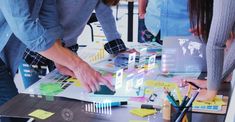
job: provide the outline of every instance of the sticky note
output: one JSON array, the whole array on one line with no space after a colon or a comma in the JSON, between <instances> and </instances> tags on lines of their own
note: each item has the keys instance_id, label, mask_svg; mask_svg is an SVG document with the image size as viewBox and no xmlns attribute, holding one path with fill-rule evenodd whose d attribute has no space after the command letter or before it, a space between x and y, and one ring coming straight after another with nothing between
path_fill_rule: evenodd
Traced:
<instances>
[{"instance_id":1,"label":"sticky note","mask_svg":"<svg viewBox=\"0 0 235 122\"><path fill-rule=\"evenodd\" d=\"M222 100L222 96L221 95L217 95L212 101L195 101L193 102L193 106L221 106L225 105L225 102Z\"/></svg>"},{"instance_id":2,"label":"sticky note","mask_svg":"<svg viewBox=\"0 0 235 122\"><path fill-rule=\"evenodd\" d=\"M53 115L54 115L54 113L46 111L41 109L38 109L32 112L33 113L28 114L29 116L36 117L36 118L44 120L48 118Z\"/></svg>"},{"instance_id":3,"label":"sticky note","mask_svg":"<svg viewBox=\"0 0 235 122\"><path fill-rule=\"evenodd\" d=\"M137 108L139 109L134 109L130 110L130 114L131 112L132 114L137 116L144 117L155 114L157 112L155 110L147 109L141 109Z\"/></svg>"},{"instance_id":4,"label":"sticky note","mask_svg":"<svg viewBox=\"0 0 235 122\"><path fill-rule=\"evenodd\" d=\"M176 83L169 82L157 81L151 80L149 80L145 82L145 86L159 88L164 88L164 87L168 89L173 89L178 86L177 85Z\"/></svg>"},{"instance_id":5,"label":"sticky note","mask_svg":"<svg viewBox=\"0 0 235 122\"><path fill-rule=\"evenodd\" d=\"M155 92L151 89L145 89L145 93L146 95L150 95L154 93Z\"/></svg>"},{"instance_id":6,"label":"sticky note","mask_svg":"<svg viewBox=\"0 0 235 122\"><path fill-rule=\"evenodd\" d=\"M58 94L64 90L61 88L61 84L59 83L41 83L40 86L40 91L42 95L44 95L53 96Z\"/></svg>"},{"instance_id":7,"label":"sticky note","mask_svg":"<svg viewBox=\"0 0 235 122\"><path fill-rule=\"evenodd\" d=\"M95 92L94 93L94 94L101 95L113 95L117 92L115 92L111 90L106 86L104 85L100 85L100 90Z\"/></svg>"},{"instance_id":8,"label":"sticky note","mask_svg":"<svg viewBox=\"0 0 235 122\"><path fill-rule=\"evenodd\" d=\"M127 100L129 101L133 101L143 103L147 102L147 98L143 97L131 97Z\"/></svg>"},{"instance_id":9,"label":"sticky note","mask_svg":"<svg viewBox=\"0 0 235 122\"><path fill-rule=\"evenodd\" d=\"M74 85L78 87L81 87L81 83L78 79L74 78L70 78L68 79L67 80L67 81L72 82L74 82Z\"/></svg>"},{"instance_id":10,"label":"sticky note","mask_svg":"<svg viewBox=\"0 0 235 122\"><path fill-rule=\"evenodd\" d=\"M175 90L176 92L176 94L180 102L182 101L182 96L180 92L180 90L177 84L172 82L157 81L151 80L147 80L149 81L146 81L144 85L148 87L159 88L163 88L161 89L166 88L170 90Z\"/></svg>"}]
</instances>

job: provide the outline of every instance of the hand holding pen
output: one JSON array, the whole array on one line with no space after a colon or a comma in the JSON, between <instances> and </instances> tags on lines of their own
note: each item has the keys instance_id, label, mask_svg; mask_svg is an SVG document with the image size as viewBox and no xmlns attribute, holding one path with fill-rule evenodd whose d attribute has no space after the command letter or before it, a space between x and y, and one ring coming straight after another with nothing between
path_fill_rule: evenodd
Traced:
<instances>
[{"instance_id":1,"label":"hand holding pen","mask_svg":"<svg viewBox=\"0 0 235 122\"><path fill-rule=\"evenodd\" d=\"M206 80L202 80L196 79L197 80L193 79L189 80L190 79L181 79L180 83L180 87L184 87L190 84L191 85L195 88L193 89L200 89L198 88L203 89L207 89L207 85Z\"/></svg>"}]
</instances>

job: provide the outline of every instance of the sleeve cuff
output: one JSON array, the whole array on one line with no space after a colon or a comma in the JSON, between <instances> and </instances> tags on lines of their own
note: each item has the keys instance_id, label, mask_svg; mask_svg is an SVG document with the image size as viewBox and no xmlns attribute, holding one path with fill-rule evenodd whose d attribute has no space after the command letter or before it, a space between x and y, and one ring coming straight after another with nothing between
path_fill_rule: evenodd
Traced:
<instances>
[{"instance_id":1,"label":"sleeve cuff","mask_svg":"<svg viewBox=\"0 0 235 122\"><path fill-rule=\"evenodd\" d=\"M121 39L115 39L117 40L113 40L109 42L104 45L105 50L110 54L118 54L120 52L127 50L127 49L124 43Z\"/></svg>"}]
</instances>

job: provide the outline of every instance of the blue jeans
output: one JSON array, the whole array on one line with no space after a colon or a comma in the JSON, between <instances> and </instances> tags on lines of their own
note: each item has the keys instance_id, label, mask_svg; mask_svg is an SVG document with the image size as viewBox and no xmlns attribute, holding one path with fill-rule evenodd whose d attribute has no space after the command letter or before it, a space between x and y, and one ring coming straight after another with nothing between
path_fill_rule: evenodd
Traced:
<instances>
[{"instance_id":1,"label":"blue jeans","mask_svg":"<svg viewBox=\"0 0 235 122\"><path fill-rule=\"evenodd\" d=\"M138 29L138 42L142 43L147 42L156 42L162 45L162 41L160 39L160 30L157 35L158 36L154 36L151 32L148 31L145 25L145 23L144 19L139 19L138 22L139 20Z\"/></svg>"},{"instance_id":2,"label":"blue jeans","mask_svg":"<svg viewBox=\"0 0 235 122\"><path fill-rule=\"evenodd\" d=\"M2 105L9 100L18 94L18 91L14 83L13 78L9 72L9 70L1 59L0 60L0 106Z\"/></svg>"}]
</instances>

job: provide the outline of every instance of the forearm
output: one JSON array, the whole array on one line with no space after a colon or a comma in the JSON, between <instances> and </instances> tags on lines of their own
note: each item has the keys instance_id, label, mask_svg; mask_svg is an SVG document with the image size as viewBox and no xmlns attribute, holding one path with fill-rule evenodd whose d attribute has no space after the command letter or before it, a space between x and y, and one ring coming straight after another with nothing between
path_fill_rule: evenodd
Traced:
<instances>
[{"instance_id":1,"label":"forearm","mask_svg":"<svg viewBox=\"0 0 235 122\"><path fill-rule=\"evenodd\" d=\"M214 0L213 18L212 21L209 37L207 45L207 57L208 81L208 89L211 90L218 90L220 85L222 75L223 65L224 54L225 42L228 38L235 20L234 18L235 14L234 6L235 2L232 0L226 0L222 1L218 0Z\"/></svg>"},{"instance_id":2,"label":"forearm","mask_svg":"<svg viewBox=\"0 0 235 122\"><path fill-rule=\"evenodd\" d=\"M230 48L226 54L225 57L223 69L223 72L221 80L224 81L233 71L235 67L235 59L234 52L235 48L235 44L234 42L230 44Z\"/></svg>"},{"instance_id":3,"label":"forearm","mask_svg":"<svg viewBox=\"0 0 235 122\"><path fill-rule=\"evenodd\" d=\"M56 63L60 64L67 67L71 70L77 69L77 65L78 66L84 63L84 61L72 52L66 48L62 47L60 41L56 41L56 42L52 47L45 51L39 52L40 54L49 59L55 62Z\"/></svg>"},{"instance_id":4,"label":"forearm","mask_svg":"<svg viewBox=\"0 0 235 122\"><path fill-rule=\"evenodd\" d=\"M82 85L88 92L92 92L99 91L100 88L99 87L100 83L104 84L110 89L114 91L114 87L112 86L111 81L109 81L102 77L100 73L96 71L92 68L85 62L77 56L72 52L65 48L61 45L60 41L56 41L56 42L52 47L45 51L39 52L42 55L52 60L56 63L57 68L62 74L67 75L74 77L75 77L80 80Z\"/></svg>"},{"instance_id":5,"label":"forearm","mask_svg":"<svg viewBox=\"0 0 235 122\"><path fill-rule=\"evenodd\" d=\"M148 0L138 0L138 5L139 3L138 10L139 16L144 15L146 13L147 1Z\"/></svg>"}]
</instances>

